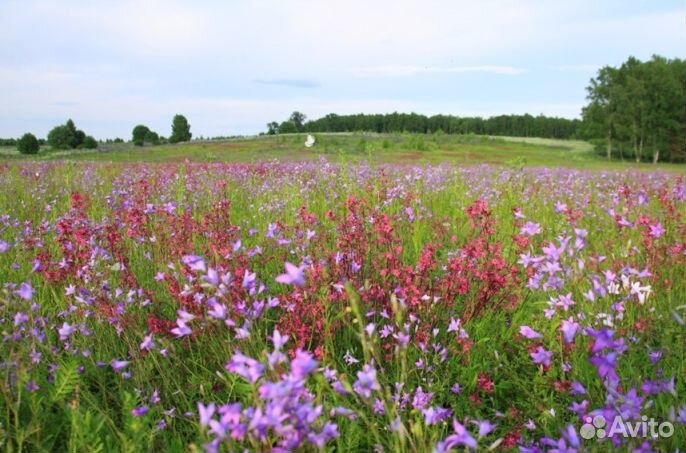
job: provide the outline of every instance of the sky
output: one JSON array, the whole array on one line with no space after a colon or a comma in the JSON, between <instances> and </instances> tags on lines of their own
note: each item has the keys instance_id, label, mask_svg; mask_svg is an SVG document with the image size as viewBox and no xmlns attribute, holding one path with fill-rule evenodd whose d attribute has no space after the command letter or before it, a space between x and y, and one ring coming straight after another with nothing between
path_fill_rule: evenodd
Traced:
<instances>
[{"instance_id":1,"label":"sky","mask_svg":"<svg viewBox=\"0 0 686 453\"><path fill-rule=\"evenodd\" d=\"M604 65L619 66L629 55L648 60L654 53L670 58L686 58L686 4L681 0L470 0L214 0L89 0L0 0L0 137L16 137L28 131L44 138L52 127L72 118L78 127L97 138L129 137L134 126L141 123L168 137L174 113L187 116L194 136L253 134L266 130L266 122L285 120L295 109L314 119L328 114L411 112L465 116L532 113L571 118L579 117L590 78Z\"/></svg>"}]
</instances>

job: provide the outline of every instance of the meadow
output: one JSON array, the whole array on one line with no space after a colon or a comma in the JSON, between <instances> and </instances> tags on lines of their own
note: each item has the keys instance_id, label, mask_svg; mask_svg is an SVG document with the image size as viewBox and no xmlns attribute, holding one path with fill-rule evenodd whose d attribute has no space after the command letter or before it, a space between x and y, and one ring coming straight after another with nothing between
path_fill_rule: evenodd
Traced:
<instances>
[{"instance_id":1,"label":"meadow","mask_svg":"<svg viewBox=\"0 0 686 453\"><path fill-rule=\"evenodd\" d=\"M0 446L2 452L164 452L303 451L374 452L521 451L526 452L675 451L686 444L686 183L679 167L613 163L611 169L582 144L521 143L516 140L435 136L319 136L314 150L304 150L300 135L56 155L47 152L31 160L8 156L0 166ZM642 430L632 437L609 429L616 416L631 424L653 419L664 425L657 438Z\"/></svg>"},{"instance_id":2,"label":"meadow","mask_svg":"<svg viewBox=\"0 0 686 453\"><path fill-rule=\"evenodd\" d=\"M17 160L58 160L112 162L231 162L258 163L274 159L284 162L292 162L318 160L323 157L332 162L361 163L392 163L427 164L452 163L462 165L489 164L513 167L535 166L587 168L596 169L633 169L683 171L683 165L657 164L614 161L609 162L596 153L590 143L579 140L547 139L532 137L517 137L485 136L469 134L453 135L439 133L427 134L315 133L316 145L311 148L303 147L307 134L281 134L274 136L240 137L222 140L197 140L185 143L138 147L129 143L119 144L101 144L98 150L76 150L54 151L45 146L38 155L30 156L21 155L13 147L0 147L0 160L10 161Z\"/></svg>"}]
</instances>

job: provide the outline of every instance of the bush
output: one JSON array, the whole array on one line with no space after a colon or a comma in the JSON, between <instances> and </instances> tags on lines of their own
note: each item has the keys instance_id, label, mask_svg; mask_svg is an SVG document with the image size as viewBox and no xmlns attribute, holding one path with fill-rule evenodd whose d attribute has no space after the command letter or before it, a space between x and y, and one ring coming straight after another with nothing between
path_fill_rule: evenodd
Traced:
<instances>
[{"instance_id":1,"label":"bush","mask_svg":"<svg viewBox=\"0 0 686 453\"><path fill-rule=\"evenodd\" d=\"M84 131L77 129L73 121L70 119L63 125L57 126L50 131L48 135L48 143L52 148L64 150L65 149L73 149L83 147L87 137Z\"/></svg>"},{"instance_id":2,"label":"bush","mask_svg":"<svg viewBox=\"0 0 686 453\"><path fill-rule=\"evenodd\" d=\"M82 148L87 149L96 149L98 146L98 142L91 136L86 136L82 144L81 145Z\"/></svg>"},{"instance_id":3,"label":"bush","mask_svg":"<svg viewBox=\"0 0 686 453\"><path fill-rule=\"evenodd\" d=\"M40 148L39 140L31 133L25 133L17 142L17 148L21 154L37 154Z\"/></svg>"}]
</instances>

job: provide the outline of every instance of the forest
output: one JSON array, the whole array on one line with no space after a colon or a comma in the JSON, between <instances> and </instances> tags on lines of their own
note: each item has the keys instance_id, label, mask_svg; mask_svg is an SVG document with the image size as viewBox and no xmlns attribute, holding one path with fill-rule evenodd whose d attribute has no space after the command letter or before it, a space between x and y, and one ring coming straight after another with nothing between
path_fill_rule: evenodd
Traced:
<instances>
[{"instance_id":1,"label":"forest","mask_svg":"<svg viewBox=\"0 0 686 453\"><path fill-rule=\"evenodd\" d=\"M643 62L631 56L619 67L606 66L600 69L587 88L589 104L583 109L583 135L604 150L608 160L614 158L656 162L660 161L679 162L686 161L686 61L682 59L668 59L654 55L651 60Z\"/></svg>"},{"instance_id":2,"label":"forest","mask_svg":"<svg viewBox=\"0 0 686 453\"><path fill-rule=\"evenodd\" d=\"M321 118L304 123L303 130L307 132L344 132L363 131L381 133L395 133L399 132L422 133L431 133L439 131L450 134L468 134L555 138L564 139L576 138L581 121L576 119L549 117L543 115L533 116L529 114L519 115L501 115L488 118L476 117L461 117L450 115L439 115L429 116L413 113L399 113L395 112L388 114L363 114L345 115L329 114Z\"/></svg>"}]
</instances>

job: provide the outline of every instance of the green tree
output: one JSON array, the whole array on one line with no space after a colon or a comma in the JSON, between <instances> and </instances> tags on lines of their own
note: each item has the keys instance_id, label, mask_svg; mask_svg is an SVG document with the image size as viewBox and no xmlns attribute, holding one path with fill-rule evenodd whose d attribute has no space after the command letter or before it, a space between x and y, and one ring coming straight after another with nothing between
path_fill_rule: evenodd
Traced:
<instances>
[{"instance_id":1,"label":"green tree","mask_svg":"<svg viewBox=\"0 0 686 453\"><path fill-rule=\"evenodd\" d=\"M82 130L77 129L73 121L70 119L63 125L57 126L50 131L48 135L48 144L55 149L74 149L80 147L86 139L86 135Z\"/></svg>"},{"instance_id":2,"label":"green tree","mask_svg":"<svg viewBox=\"0 0 686 453\"><path fill-rule=\"evenodd\" d=\"M192 136L190 129L190 125L187 120L183 115L178 114L174 116L172 124L172 132L169 138L169 143L174 143L183 142L191 140Z\"/></svg>"},{"instance_id":3,"label":"green tree","mask_svg":"<svg viewBox=\"0 0 686 453\"><path fill-rule=\"evenodd\" d=\"M25 133L17 142L17 148L21 154L35 154L39 152L40 146L38 139L34 135L30 133Z\"/></svg>"},{"instance_id":4,"label":"green tree","mask_svg":"<svg viewBox=\"0 0 686 453\"><path fill-rule=\"evenodd\" d=\"M306 115L298 111L294 111L291 115L289 119L290 122L294 125L295 129L296 132L300 132L303 131L306 118L307 118Z\"/></svg>"},{"instance_id":5,"label":"green tree","mask_svg":"<svg viewBox=\"0 0 686 453\"><path fill-rule=\"evenodd\" d=\"M144 142L147 142L152 144L153 145L157 145L160 143L160 139L158 134L155 132L150 130L145 134L144 138Z\"/></svg>"},{"instance_id":6,"label":"green tree","mask_svg":"<svg viewBox=\"0 0 686 453\"><path fill-rule=\"evenodd\" d=\"M95 149L98 147L98 143L93 136L86 136L82 143L80 145L81 148L88 149Z\"/></svg>"},{"instance_id":7,"label":"green tree","mask_svg":"<svg viewBox=\"0 0 686 453\"><path fill-rule=\"evenodd\" d=\"M146 136L151 132L149 128L145 125L139 124L133 128L132 133L132 142L137 146L143 146L145 141Z\"/></svg>"},{"instance_id":8,"label":"green tree","mask_svg":"<svg viewBox=\"0 0 686 453\"><path fill-rule=\"evenodd\" d=\"M273 135L277 134L279 129L279 125L277 122L273 121L267 124L267 126L268 132L267 130L267 135Z\"/></svg>"},{"instance_id":9,"label":"green tree","mask_svg":"<svg viewBox=\"0 0 686 453\"><path fill-rule=\"evenodd\" d=\"M293 133L297 132L297 129L295 125L292 121L284 121L279 125L278 129L278 133L280 134Z\"/></svg>"}]
</instances>

